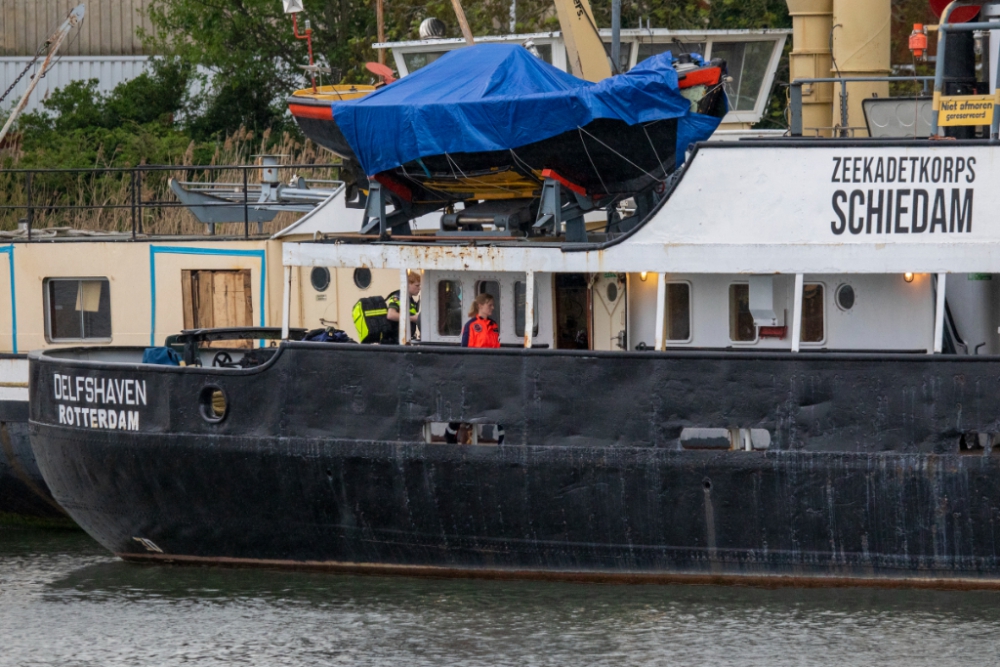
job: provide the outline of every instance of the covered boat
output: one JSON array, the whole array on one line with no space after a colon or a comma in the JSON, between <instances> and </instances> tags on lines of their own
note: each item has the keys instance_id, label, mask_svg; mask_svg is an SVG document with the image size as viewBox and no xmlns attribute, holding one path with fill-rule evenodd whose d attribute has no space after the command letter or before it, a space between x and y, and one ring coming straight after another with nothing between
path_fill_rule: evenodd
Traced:
<instances>
[{"instance_id":1,"label":"covered boat","mask_svg":"<svg viewBox=\"0 0 1000 667\"><path fill-rule=\"evenodd\" d=\"M342 101L323 96L295 95L288 105L305 133L320 144L360 165L360 173L379 181L396 196L408 202L449 202L470 200L531 198L540 196L545 171L559 174L563 180L597 199L610 195L630 195L657 185L682 162L688 146L711 135L727 111L723 88L724 62L709 63L686 56L679 74L670 51L647 59L626 73L592 84L549 65L519 45L487 44L452 51L415 73L367 95Z\"/></svg>"}]
</instances>

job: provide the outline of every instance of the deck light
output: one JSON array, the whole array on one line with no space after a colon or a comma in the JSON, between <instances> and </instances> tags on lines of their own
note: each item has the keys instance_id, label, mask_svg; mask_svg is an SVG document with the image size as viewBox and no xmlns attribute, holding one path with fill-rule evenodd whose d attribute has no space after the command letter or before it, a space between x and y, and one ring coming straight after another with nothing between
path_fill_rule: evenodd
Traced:
<instances>
[{"instance_id":1,"label":"deck light","mask_svg":"<svg viewBox=\"0 0 1000 667\"><path fill-rule=\"evenodd\" d=\"M913 282L914 278L914 274L911 272L907 272L905 273L904 274L904 281L908 283L909 283Z\"/></svg>"},{"instance_id":2,"label":"deck light","mask_svg":"<svg viewBox=\"0 0 1000 667\"><path fill-rule=\"evenodd\" d=\"M646 281L648 276L648 272L644 271L640 273L640 277L641 281Z\"/></svg>"}]
</instances>

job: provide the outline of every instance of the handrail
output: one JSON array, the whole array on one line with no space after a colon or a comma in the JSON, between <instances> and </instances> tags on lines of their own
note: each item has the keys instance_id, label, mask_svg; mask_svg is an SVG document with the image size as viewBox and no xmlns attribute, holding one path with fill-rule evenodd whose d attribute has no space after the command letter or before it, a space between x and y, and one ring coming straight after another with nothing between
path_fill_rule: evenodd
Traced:
<instances>
[{"instance_id":1,"label":"handrail","mask_svg":"<svg viewBox=\"0 0 1000 667\"><path fill-rule=\"evenodd\" d=\"M227 170L239 172L240 181L225 184L233 186L232 195L241 197L239 201L201 202L196 205L200 208L241 206L243 210L243 238L250 238L250 208L258 205L257 199L250 199L251 192L255 198L260 194L264 182L251 182L249 175L251 170L269 169L274 171L295 170L341 169L343 164L325 163L312 164L302 163L283 165L143 165L131 167L78 168L19 168L2 170L2 174L23 177L25 200L22 204L0 204L0 212L25 210L26 241L32 241L36 214L40 211L108 210L129 209L131 221L131 239L136 240L143 232L143 211L150 209L163 209L189 207L184 202L173 200L143 199L143 181L146 174L170 172L204 172L207 176ZM60 174L77 174L97 176L110 176L119 175L123 176L123 189L127 189L127 197L124 203L95 202L78 204L40 202L37 193L39 176Z\"/></svg>"},{"instance_id":2,"label":"handrail","mask_svg":"<svg viewBox=\"0 0 1000 667\"><path fill-rule=\"evenodd\" d=\"M982 1L962 0L954 0L946 6L941 15L938 31L938 52L939 56L936 62L932 108L931 135L936 136L939 131L939 116L944 80L944 67L946 39L949 32L966 32L982 30L1000 30L1000 22L982 22L953 24L948 22L953 11L960 6L975 5L982 5ZM990 139L997 139L1000 128L1000 100L995 96ZM1000 73L998 71L995 82L995 88L1000 94Z\"/></svg>"},{"instance_id":3,"label":"handrail","mask_svg":"<svg viewBox=\"0 0 1000 667\"><path fill-rule=\"evenodd\" d=\"M848 118L847 94L847 84L855 82L876 82L921 81L925 82L925 91L927 82L935 79L931 76L917 76L883 76L861 77L829 77L796 79L789 84L790 92L790 136L803 136L802 104L802 86L807 84L824 83L840 83L841 89L841 123L839 127L841 136L847 136L850 126Z\"/></svg>"}]
</instances>

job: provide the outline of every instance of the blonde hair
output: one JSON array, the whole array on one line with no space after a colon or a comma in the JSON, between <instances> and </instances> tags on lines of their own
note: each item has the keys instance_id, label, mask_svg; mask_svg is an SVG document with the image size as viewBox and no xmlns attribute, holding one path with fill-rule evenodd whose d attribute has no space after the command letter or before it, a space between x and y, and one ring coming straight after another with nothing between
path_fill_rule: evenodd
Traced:
<instances>
[{"instance_id":1,"label":"blonde hair","mask_svg":"<svg viewBox=\"0 0 1000 667\"><path fill-rule=\"evenodd\" d=\"M407 281L409 285L410 284L421 283L421 275L418 271L413 271L408 273Z\"/></svg>"},{"instance_id":2,"label":"blonde hair","mask_svg":"<svg viewBox=\"0 0 1000 667\"><path fill-rule=\"evenodd\" d=\"M469 317L475 317L478 315L480 306L489 303L494 302L494 298L491 294L483 293L476 296L472 303L469 314Z\"/></svg>"}]
</instances>

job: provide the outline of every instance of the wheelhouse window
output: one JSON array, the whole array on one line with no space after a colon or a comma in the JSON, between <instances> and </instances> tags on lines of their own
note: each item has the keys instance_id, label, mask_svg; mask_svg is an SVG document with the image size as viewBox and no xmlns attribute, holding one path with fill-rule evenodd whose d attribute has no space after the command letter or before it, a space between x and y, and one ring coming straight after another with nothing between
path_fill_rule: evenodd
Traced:
<instances>
[{"instance_id":1,"label":"wheelhouse window","mask_svg":"<svg viewBox=\"0 0 1000 667\"><path fill-rule=\"evenodd\" d=\"M403 58L409 74L430 64L435 61L448 51L418 51L420 52L404 53Z\"/></svg>"},{"instance_id":2,"label":"wheelhouse window","mask_svg":"<svg viewBox=\"0 0 1000 667\"><path fill-rule=\"evenodd\" d=\"M438 282L437 304L438 308L438 334L442 336L461 336L463 323L462 318L462 294L461 283L456 280L443 280Z\"/></svg>"},{"instance_id":3,"label":"wheelhouse window","mask_svg":"<svg viewBox=\"0 0 1000 667\"><path fill-rule=\"evenodd\" d=\"M111 340L110 294L109 281L104 278L76 279L50 278L45 280L45 293L46 333L49 340L54 342L96 339Z\"/></svg>"},{"instance_id":4,"label":"wheelhouse window","mask_svg":"<svg viewBox=\"0 0 1000 667\"><path fill-rule=\"evenodd\" d=\"M691 308L690 287L689 283L666 283L666 337L668 341L677 342L685 342L691 340Z\"/></svg>"},{"instance_id":5,"label":"wheelhouse window","mask_svg":"<svg viewBox=\"0 0 1000 667\"><path fill-rule=\"evenodd\" d=\"M526 301L526 283L523 281L517 281L514 285L515 307L515 335L519 337L523 337L525 332L525 319L526 315L525 311ZM536 288L533 301L534 319L532 336L537 336L539 331L538 293Z\"/></svg>"},{"instance_id":6,"label":"wheelhouse window","mask_svg":"<svg viewBox=\"0 0 1000 667\"><path fill-rule=\"evenodd\" d=\"M822 284L805 284L803 288L801 338L801 342L814 343L822 342L825 338L824 331L824 288Z\"/></svg>"},{"instance_id":7,"label":"wheelhouse window","mask_svg":"<svg viewBox=\"0 0 1000 667\"><path fill-rule=\"evenodd\" d=\"M721 58L726 61L730 82L724 86L729 102L731 111L754 111L774 48L773 41L745 41L743 42L714 42L712 50L712 58Z\"/></svg>"},{"instance_id":8,"label":"wheelhouse window","mask_svg":"<svg viewBox=\"0 0 1000 667\"><path fill-rule=\"evenodd\" d=\"M492 317L497 323L499 332L501 325L501 296L500 283L497 281L486 280L482 281L478 281L476 287L476 294L488 294L494 297L494 312Z\"/></svg>"},{"instance_id":9,"label":"wheelhouse window","mask_svg":"<svg viewBox=\"0 0 1000 667\"><path fill-rule=\"evenodd\" d=\"M626 72L629 70L632 42L620 42L619 67L619 72ZM604 48L607 56L610 60L611 54L611 42L604 42Z\"/></svg>"},{"instance_id":10,"label":"wheelhouse window","mask_svg":"<svg viewBox=\"0 0 1000 667\"><path fill-rule=\"evenodd\" d=\"M729 292L729 309L730 339L735 342L751 342L756 340L756 329L753 317L749 307L749 284L743 283L730 285Z\"/></svg>"}]
</instances>

